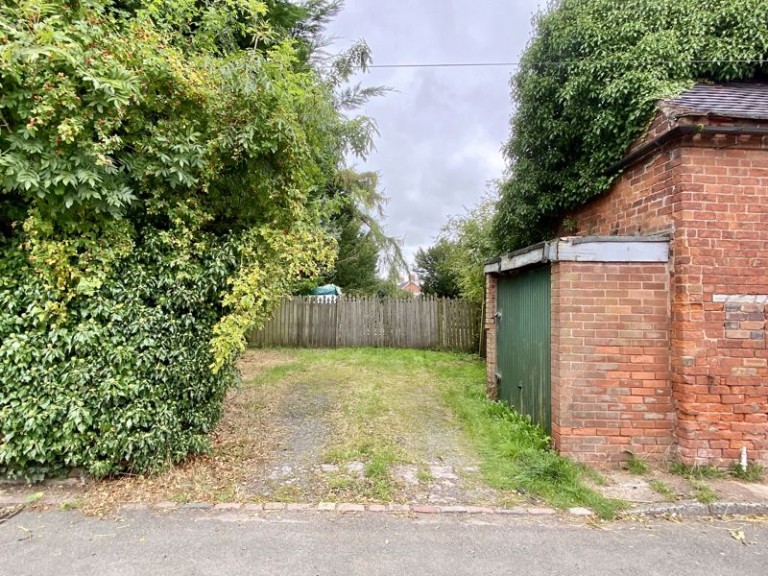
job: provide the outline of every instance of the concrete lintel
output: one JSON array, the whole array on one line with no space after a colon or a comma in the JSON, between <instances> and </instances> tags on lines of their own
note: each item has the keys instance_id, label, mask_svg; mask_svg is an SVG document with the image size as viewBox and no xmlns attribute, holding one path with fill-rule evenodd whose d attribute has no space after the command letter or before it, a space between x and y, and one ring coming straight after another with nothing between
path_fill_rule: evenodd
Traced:
<instances>
[{"instance_id":1,"label":"concrete lintel","mask_svg":"<svg viewBox=\"0 0 768 576\"><path fill-rule=\"evenodd\" d=\"M550 261L588 262L659 263L667 262L669 258L669 241L658 237L639 239L631 238L618 239L614 237L602 238L597 237L593 238L562 238L552 242L552 248L550 252Z\"/></svg>"},{"instance_id":2,"label":"concrete lintel","mask_svg":"<svg viewBox=\"0 0 768 576\"><path fill-rule=\"evenodd\" d=\"M636 263L664 263L669 261L669 239L664 236L652 236L650 237L566 237L535 245L503 256L487 263L484 269L486 274L496 274L518 269L537 264L561 261L575 262Z\"/></svg>"},{"instance_id":3,"label":"concrete lintel","mask_svg":"<svg viewBox=\"0 0 768 576\"><path fill-rule=\"evenodd\" d=\"M547 243L540 243L530 247L502 256L498 265L498 272L503 272L517 269L536 264L544 263L548 261L548 250Z\"/></svg>"},{"instance_id":4,"label":"concrete lintel","mask_svg":"<svg viewBox=\"0 0 768 576\"><path fill-rule=\"evenodd\" d=\"M715 294L713 297L713 302L720 303L756 304L768 304L768 295L735 295Z\"/></svg>"},{"instance_id":5,"label":"concrete lintel","mask_svg":"<svg viewBox=\"0 0 768 576\"><path fill-rule=\"evenodd\" d=\"M500 259L489 263L484 266L484 274L494 274L500 272Z\"/></svg>"}]
</instances>

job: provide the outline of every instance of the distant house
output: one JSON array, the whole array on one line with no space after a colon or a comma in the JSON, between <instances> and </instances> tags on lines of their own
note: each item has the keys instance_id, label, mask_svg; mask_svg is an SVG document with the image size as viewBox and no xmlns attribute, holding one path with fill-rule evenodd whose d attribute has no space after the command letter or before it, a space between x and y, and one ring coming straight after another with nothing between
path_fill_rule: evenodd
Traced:
<instances>
[{"instance_id":1,"label":"distant house","mask_svg":"<svg viewBox=\"0 0 768 576\"><path fill-rule=\"evenodd\" d=\"M420 285L415 281L415 278L412 274L407 281L401 282L398 284L399 288L406 291L410 293L414 296L419 296L422 294Z\"/></svg>"}]
</instances>

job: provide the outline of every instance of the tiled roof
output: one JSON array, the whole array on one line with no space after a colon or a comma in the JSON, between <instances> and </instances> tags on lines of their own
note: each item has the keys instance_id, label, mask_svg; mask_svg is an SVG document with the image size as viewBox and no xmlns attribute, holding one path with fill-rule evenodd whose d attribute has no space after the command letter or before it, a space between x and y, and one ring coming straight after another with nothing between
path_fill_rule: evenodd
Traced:
<instances>
[{"instance_id":1,"label":"tiled roof","mask_svg":"<svg viewBox=\"0 0 768 576\"><path fill-rule=\"evenodd\" d=\"M768 84L729 83L731 84L698 84L675 99L663 101L661 106L676 116L719 116L732 118L768 120Z\"/></svg>"}]
</instances>

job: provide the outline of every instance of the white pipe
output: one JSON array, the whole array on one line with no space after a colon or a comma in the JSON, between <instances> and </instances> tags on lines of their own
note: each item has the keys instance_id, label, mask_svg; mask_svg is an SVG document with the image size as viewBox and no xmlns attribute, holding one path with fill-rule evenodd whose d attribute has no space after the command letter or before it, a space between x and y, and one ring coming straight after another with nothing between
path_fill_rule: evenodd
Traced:
<instances>
[{"instance_id":1,"label":"white pipe","mask_svg":"<svg viewBox=\"0 0 768 576\"><path fill-rule=\"evenodd\" d=\"M748 465L747 454L747 450L746 446L741 447L740 462L740 466L742 470L742 471L746 472Z\"/></svg>"}]
</instances>

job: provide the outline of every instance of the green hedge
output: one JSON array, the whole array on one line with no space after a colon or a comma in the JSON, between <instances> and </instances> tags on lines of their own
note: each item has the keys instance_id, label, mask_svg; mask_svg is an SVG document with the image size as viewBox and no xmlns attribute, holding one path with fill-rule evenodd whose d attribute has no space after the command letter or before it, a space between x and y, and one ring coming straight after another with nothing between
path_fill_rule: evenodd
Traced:
<instances>
[{"instance_id":1,"label":"green hedge","mask_svg":"<svg viewBox=\"0 0 768 576\"><path fill-rule=\"evenodd\" d=\"M116 266L112 277L91 295L80 294L63 303L60 294L46 289L27 263L20 246L5 247L0 258L0 366L0 474L36 479L78 466L97 476L121 472L152 472L208 447L207 435L219 418L223 396L237 375L231 367L214 374L210 368L213 361L210 345L213 327L222 315L220 293L236 264L236 255L224 245L209 245L195 258L173 264L174 252L159 233L150 231L132 255Z\"/></svg>"},{"instance_id":2,"label":"green hedge","mask_svg":"<svg viewBox=\"0 0 768 576\"><path fill-rule=\"evenodd\" d=\"M224 395L236 377L234 361L244 346L244 332L269 317L273 307L299 280L315 277L332 265L336 246L325 225L344 201L332 185L349 149L362 153L370 142L371 123L342 111L352 59L365 60L365 51L352 52L329 72L313 70L309 53L336 5L329 0L312 1L300 7L286 0L83 0L63 2L0 1L0 475L38 479L77 467L98 475L153 472L207 447L209 433L219 418Z\"/></svg>"}]
</instances>

